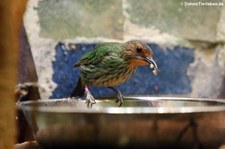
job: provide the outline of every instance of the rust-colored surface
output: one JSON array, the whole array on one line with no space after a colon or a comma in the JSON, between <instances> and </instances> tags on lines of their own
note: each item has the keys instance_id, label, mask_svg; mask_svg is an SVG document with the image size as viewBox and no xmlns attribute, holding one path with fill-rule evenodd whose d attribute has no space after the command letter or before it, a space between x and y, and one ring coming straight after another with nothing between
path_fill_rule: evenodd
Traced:
<instances>
[{"instance_id":1,"label":"rust-colored surface","mask_svg":"<svg viewBox=\"0 0 225 149\"><path fill-rule=\"evenodd\" d=\"M16 135L16 125L15 116L16 118L15 109L15 99L14 92L17 81L18 63L18 58L19 54L18 50L19 42L18 38L19 34L19 30L22 22L23 14L25 10L27 0L23 0L16 2L13 0L8 0L6 1L0 1L0 57L1 55L0 62L0 119L0 131L1 129L0 138L0 148L5 149L10 149L14 148L15 141Z\"/></svg>"}]
</instances>

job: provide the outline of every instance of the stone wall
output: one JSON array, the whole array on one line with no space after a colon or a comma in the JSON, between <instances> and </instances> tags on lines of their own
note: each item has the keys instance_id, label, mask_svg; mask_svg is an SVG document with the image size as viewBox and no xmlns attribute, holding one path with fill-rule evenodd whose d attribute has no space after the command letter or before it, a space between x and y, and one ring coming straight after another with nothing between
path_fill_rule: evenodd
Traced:
<instances>
[{"instance_id":1,"label":"stone wall","mask_svg":"<svg viewBox=\"0 0 225 149\"><path fill-rule=\"evenodd\" d=\"M142 40L149 44L155 54L155 59L158 64L160 71L159 75L154 77L148 67L139 68L133 78L118 87L125 95L138 94L146 95L173 94L183 94L194 97L225 98L225 43L225 2L220 0L211 1L209 0L197 2L193 0L184 1L144 0L85 0L69 0L65 1L55 0L30 0L28 6L24 21L35 63L39 80L40 91L42 99L68 97L75 86L80 72L72 65L77 61L86 53L94 47L98 42L115 41L122 42L133 39L137 39ZM94 88L93 92L95 96L113 95L108 89L98 88Z\"/></svg>"}]
</instances>

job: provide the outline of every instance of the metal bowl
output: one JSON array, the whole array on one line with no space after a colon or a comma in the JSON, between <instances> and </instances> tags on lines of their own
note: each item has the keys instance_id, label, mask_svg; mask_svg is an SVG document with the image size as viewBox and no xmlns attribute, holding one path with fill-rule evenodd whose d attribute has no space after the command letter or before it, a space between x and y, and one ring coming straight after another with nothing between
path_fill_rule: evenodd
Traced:
<instances>
[{"instance_id":1,"label":"metal bowl","mask_svg":"<svg viewBox=\"0 0 225 149\"><path fill-rule=\"evenodd\" d=\"M87 107L85 101L76 99L44 100L22 102L18 104L19 109L23 110L27 120L32 128L35 138L42 147L47 148L73 148L94 147L123 148L171 148L217 148L225 143L225 101L221 99L208 99L190 98L168 97L126 97L122 107L117 107L115 100L107 99L96 100L97 103L90 108Z\"/></svg>"}]
</instances>

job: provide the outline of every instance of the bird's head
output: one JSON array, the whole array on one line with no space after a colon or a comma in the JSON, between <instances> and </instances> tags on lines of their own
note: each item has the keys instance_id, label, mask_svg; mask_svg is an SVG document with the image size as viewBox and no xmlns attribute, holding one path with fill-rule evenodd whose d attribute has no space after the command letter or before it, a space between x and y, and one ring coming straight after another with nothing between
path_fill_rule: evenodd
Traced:
<instances>
[{"instance_id":1,"label":"bird's head","mask_svg":"<svg viewBox=\"0 0 225 149\"><path fill-rule=\"evenodd\" d=\"M132 40L127 42L124 44L124 53L125 59L129 60L130 66L134 67L141 66L150 65L150 67L154 69L157 74L158 69L157 65L153 59L153 53L151 48L146 44L140 41L136 40Z\"/></svg>"}]
</instances>

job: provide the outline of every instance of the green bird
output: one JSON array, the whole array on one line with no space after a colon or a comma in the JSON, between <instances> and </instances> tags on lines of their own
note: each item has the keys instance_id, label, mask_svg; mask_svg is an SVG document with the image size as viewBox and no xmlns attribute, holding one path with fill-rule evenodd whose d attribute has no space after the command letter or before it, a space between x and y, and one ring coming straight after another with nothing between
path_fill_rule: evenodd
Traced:
<instances>
[{"instance_id":1,"label":"green bird","mask_svg":"<svg viewBox=\"0 0 225 149\"><path fill-rule=\"evenodd\" d=\"M119 106L121 106L123 102L124 98L120 91L114 87L124 82L130 78L134 73L137 67L140 66L150 65L151 68L153 68L153 73L156 75L158 71L157 65L153 59L153 53L150 47L141 41L137 40L133 40L123 43L110 42L108 43L103 43L96 45L96 47L81 58L74 66L80 68L80 77L76 87L73 91L71 95L73 97L80 96L80 97L85 95L86 101L88 107L96 103L94 98L91 93L89 89L90 86L103 87L107 87L113 90L117 94L117 98L116 102L119 102Z\"/></svg>"}]
</instances>

